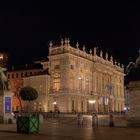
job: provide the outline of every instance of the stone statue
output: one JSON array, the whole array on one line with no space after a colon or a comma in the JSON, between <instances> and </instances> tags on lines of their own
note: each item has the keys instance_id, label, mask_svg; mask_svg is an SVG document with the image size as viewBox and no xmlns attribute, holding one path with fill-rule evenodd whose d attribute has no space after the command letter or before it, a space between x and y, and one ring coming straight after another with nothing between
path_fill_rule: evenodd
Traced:
<instances>
[{"instance_id":1,"label":"stone statue","mask_svg":"<svg viewBox=\"0 0 140 140\"><path fill-rule=\"evenodd\" d=\"M129 62L128 66L126 68L126 74L128 75L130 73L131 69L135 67L135 63L131 62Z\"/></svg>"},{"instance_id":2,"label":"stone statue","mask_svg":"<svg viewBox=\"0 0 140 140\"><path fill-rule=\"evenodd\" d=\"M0 83L1 81L0 85L1 83L0 88L2 87L3 90L7 90L7 84L6 86L7 78L4 73L5 70L6 72L6 68L0 67Z\"/></svg>"},{"instance_id":3,"label":"stone statue","mask_svg":"<svg viewBox=\"0 0 140 140\"><path fill-rule=\"evenodd\" d=\"M139 67L140 67L140 49L139 51L139 55L137 59L136 60L136 66Z\"/></svg>"},{"instance_id":4,"label":"stone statue","mask_svg":"<svg viewBox=\"0 0 140 140\"><path fill-rule=\"evenodd\" d=\"M127 76L133 68L135 69L140 68L140 51L139 49L139 54L138 58L137 58L135 63L131 62L130 61L127 67L126 66L126 70Z\"/></svg>"},{"instance_id":5,"label":"stone statue","mask_svg":"<svg viewBox=\"0 0 140 140\"><path fill-rule=\"evenodd\" d=\"M134 64L134 62L130 62L126 68L126 72L125 83L127 84L131 81L139 81L140 79L140 73L139 75L140 71L140 52L139 50L139 55L136 60Z\"/></svg>"}]
</instances>

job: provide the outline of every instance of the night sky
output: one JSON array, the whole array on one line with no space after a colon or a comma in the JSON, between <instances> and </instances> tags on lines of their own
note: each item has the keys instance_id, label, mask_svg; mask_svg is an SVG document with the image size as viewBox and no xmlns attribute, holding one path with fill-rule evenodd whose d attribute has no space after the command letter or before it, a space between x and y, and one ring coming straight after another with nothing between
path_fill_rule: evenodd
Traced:
<instances>
[{"instance_id":1,"label":"night sky","mask_svg":"<svg viewBox=\"0 0 140 140\"><path fill-rule=\"evenodd\" d=\"M104 2L91 0L82 0L78 2L78 0L73 1L64 0L66 1L56 0L58 1L50 0L52 1L47 0L45 1L30 1L26 2L12 1L8 1L0 2L0 50L5 52L9 54L8 66L19 65L29 63L38 60L46 59L48 54L48 45L49 41L53 41L54 45L60 43L60 37L69 37L71 41L71 45L74 46L78 40L81 48L84 44L86 47L86 51L95 46L98 46L98 51L103 50L103 52L107 52L113 55L115 59L121 62L126 66L130 61L135 61L138 55L138 51L140 48L140 27L139 29L140 21L140 9L137 4L132 1L131 2L121 0L121 2L117 1L107 2L104 0Z\"/></svg>"}]
</instances>

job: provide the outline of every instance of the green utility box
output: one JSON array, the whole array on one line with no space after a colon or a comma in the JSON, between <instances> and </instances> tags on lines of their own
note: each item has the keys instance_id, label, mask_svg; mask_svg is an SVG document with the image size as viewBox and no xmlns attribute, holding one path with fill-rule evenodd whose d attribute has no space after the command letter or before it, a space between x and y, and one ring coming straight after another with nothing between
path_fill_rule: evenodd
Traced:
<instances>
[{"instance_id":1,"label":"green utility box","mask_svg":"<svg viewBox=\"0 0 140 140\"><path fill-rule=\"evenodd\" d=\"M17 133L27 133L25 134L38 133L39 131L39 117L35 116L19 116L17 119Z\"/></svg>"}]
</instances>

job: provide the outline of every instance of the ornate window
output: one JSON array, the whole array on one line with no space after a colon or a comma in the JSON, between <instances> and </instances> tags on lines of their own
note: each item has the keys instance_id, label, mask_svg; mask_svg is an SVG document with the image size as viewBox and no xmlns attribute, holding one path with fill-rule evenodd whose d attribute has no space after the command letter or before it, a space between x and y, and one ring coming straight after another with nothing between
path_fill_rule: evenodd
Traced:
<instances>
[{"instance_id":1,"label":"ornate window","mask_svg":"<svg viewBox=\"0 0 140 140\"><path fill-rule=\"evenodd\" d=\"M83 107L84 105L82 104L84 104L82 100L81 103L81 110L82 112L84 108Z\"/></svg>"},{"instance_id":2,"label":"ornate window","mask_svg":"<svg viewBox=\"0 0 140 140\"><path fill-rule=\"evenodd\" d=\"M82 78L80 77L78 77L78 90L81 91L82 91Z\"/></svg>"},{"instance_id":3,"label":"ornate window","mask_svg":"<svg viewBox=\"0 0 140 140\"><path fill-rule=\"evenodd\" d=\"M53 83L54 87L52 88L56 91L59 91L60 89L60 74L58 73L54 73L53 78Z\"/></svg>"},{"instance_id":4,"label":"ornate window","mask_svg":"<svg viewBox=\"0 0 140 140\"><path fill-rule=\"evenodd\" d=\"M60 65L55 65L55 69L60 69Z\"/></svg>"},{"instance_id":5,"label":"ornate window","mask_svg":"<svg viewBox=\"0 0 140 140\"><path fill-rule=\"evenodd\" d=\"M74 68L74 65L70 65L71 70L75 69Z\"/></svg>"},{"instance_id":6,"label":"ornate window","mask_svg":"<svg viewBox=\"0 0 140 140\"><path fill-rule=\"evenodd\" d=\"M87 77L85 83L85 87L86 93L90 94L89 93L89 79Z\"/></svg>"},{"instance_id":7,"label":"ornate window","mask_svg":"<svg viewBox=\"0 0 140 140\"><path fill-rule=\"evenodd\" d=\"M72 111L74 111L74 100L72 100Z\"/></svg>"},{"instance_id":8,"label":"ornate window","mask_svg":"<svg viewBox=\"0 0 140 140\"><path fill-rule=\"evenodd\" d=\"M74 84L75 85L74 75L72 73L70 77L70 81L69 84L70 82L69 86L71 90L74 90L75 88Z\"/></svg>"}]
</instances>

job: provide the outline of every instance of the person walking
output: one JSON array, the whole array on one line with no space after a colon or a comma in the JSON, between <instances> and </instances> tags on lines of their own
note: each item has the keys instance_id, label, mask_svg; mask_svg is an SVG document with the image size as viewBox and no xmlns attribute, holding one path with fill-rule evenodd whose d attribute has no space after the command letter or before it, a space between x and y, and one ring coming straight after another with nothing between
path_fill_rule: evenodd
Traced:
<instances>
[{"instance_id":1,"label":"person walking","mask_svg":"<svg viewBox=\"0 0 140 140\"><path fill-rule=\"evenodd\" d=\"M98 126L98 118L97 114L94 114L93 112L92 119L92 126Z\"/></svg>"},{"instance_id":2,"label":"person walking","mask_svg":"<svg viewBox=\"0 0 140 140\"><path fill-rule=\"evenodd\" d=\"M80 113L78 113L77 117L78 125L79 127L79 125L83 125L83 115Z\"/></svg>"}]
</instances>

